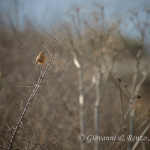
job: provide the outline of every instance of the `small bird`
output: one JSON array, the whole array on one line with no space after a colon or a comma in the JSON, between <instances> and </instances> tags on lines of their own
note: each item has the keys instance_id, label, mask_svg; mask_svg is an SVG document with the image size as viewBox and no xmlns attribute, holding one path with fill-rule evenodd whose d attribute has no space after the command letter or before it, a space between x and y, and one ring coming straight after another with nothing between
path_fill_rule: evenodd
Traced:
<instances>
[{"instance_id":1,"label":"small bird","mask_svg":"<svg viewBox=\"0 0 150 150\"><path fill-rule=\"evenodd\" d=\"M45 52L40 52L36 58L36 63L39 64L45 64L46 60L46 56Z\"/></svg>"}]
</instances>

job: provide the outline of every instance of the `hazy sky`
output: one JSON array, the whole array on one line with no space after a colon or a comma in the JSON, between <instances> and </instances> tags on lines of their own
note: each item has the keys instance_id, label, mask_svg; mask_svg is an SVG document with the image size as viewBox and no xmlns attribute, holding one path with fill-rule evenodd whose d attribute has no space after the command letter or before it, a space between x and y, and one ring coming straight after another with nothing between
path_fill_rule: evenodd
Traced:
<instances>
[{"instance_id":1,"label":"hazy sky","mask_svg":"<svg viewBox=\"0 0 150 150\"><path fill-rule=\"evenodd\" d=\"M15 1L19 1L18 2L19 20L23 21L24 17L25 16L30 19L34 22L40 25L45 25L50 22L53 26L62 22L66 19L66 14L67 10L71 10L72 9L74 5L79 5L86 11L93 8L93 4L96 0L0 0L0 11L2 11L6 13L11 13L15 8L14 3L15 5ZM142 6L143 5L150 8L150 0L102 0L96 1L106 6L106 14L109 16L115 17L117 16L121 16L121 18L125 18L129 9L138 8Z\"/></svg>"}]
</instances>

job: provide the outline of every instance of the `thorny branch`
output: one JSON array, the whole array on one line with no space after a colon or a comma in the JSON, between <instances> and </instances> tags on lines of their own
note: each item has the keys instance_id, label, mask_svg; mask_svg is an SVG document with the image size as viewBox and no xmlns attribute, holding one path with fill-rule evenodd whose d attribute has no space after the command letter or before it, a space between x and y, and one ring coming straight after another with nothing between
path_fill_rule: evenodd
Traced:
<instances>
[{"instance_id":1,"label":"thorny branch","mask_svg":"<svg viewBox=\"0 0 150 150\"><path fill-rule=\"evenodd\" d=\"M14 131L14 132L10 141L10 144L8 148L6 149L10 150L12 149L14 141L16 137L18 131L22 123L23 118L27 111L31 102L35 96L38 91L40 87L40 85L41 85L48 70L52 62L54 55L54 51L57 44L57 40L55 38L55 43L52 49L51 57L46 64L46 66L44 70L41 70L41 72L38 80L32 92L32 93L28 99L26 104L19 119Z\"/></svg>"}]
</instances>

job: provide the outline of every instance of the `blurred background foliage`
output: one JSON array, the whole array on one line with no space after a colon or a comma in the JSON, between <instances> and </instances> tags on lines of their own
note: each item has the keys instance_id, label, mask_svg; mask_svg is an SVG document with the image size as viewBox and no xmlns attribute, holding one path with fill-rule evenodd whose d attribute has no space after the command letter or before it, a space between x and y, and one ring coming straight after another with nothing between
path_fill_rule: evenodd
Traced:
<instances>
[{"instance_id":1,"label":"blurred background foliage","mask_svg":"<svg viewBox=\"0 0 150 150\"><path fill-rule=\"evenodd\" d=\"M63 149L68 150L77 150L81 146L77 139L80 132L79 120L78 83L78 71L73 62L73 53L75 52L82 65L85 100L84 111L86 134L94 134L94 125L93 110L96 97L94 76L99 66L103 77L101 83L103 89L103 93L99 112L100 116L100 135L115 135L121 125L121 111L120 94L115 77L118 74L121 78L123 83L127 85L124 91L129 98L131 95L131 89L134 72L139 49L143 49L142 58L140 64L140 71L147 73L147 77L142 86L139 93L143 96L135 105L135 135L139 135L144 129L150 118L150 105L149 96L150 84L149 65L150 61L149 48L150 41L149 30L150 22L149 18L150 10L147 8L150 6L148 1L143 1L144 6L138 7L142 4L137 0L138 8L135 2L130 1L128 5L121 6L117 2L107 6L96 2L92 3L91 1L78 3L61 2L57 4L50 2L50 8L43 8L43 2L46 6L49 1L19 1L15 0L11 1L6 1L0 0L0 9L0 147L7 147L11 136L16 123L37 80L42 66L36 66L35 61L36 57L40 51L46 51L45 47L51 51L53 44L50 34L55 37L59 36L60 43L55 50L55 57L42 85L25 116L15 142L16 147L23 149L50 149L59 150ZM116 150L117 144L115 146L111 143L99 142L102 149L110 148ZM129 99L125 97L123 98L125 111L128 109ZM93 148L94 143L86 144L86 150ZM58 10L62 3L67 6L62 10ZM150 147L146 141L144 147L148 150ZM130 11L130 3L136 7ZM123 149L126 149L127 143L123 143ZM138 83L142 77L142 73L138 77ZM150 138L150 131L145 134ZM114 9L120 10L111 14ZM129 123L127 118L126 122L127 128ZM141 144L136 149L141 150ZM51 12L52 5L55 9ZM65 10L64 15L61 11ZM120 7L116 9L115 5ZM26 12L27 15L21 15ZM42 15L41 10L44 10Z\"/></svg>"}]
</instances>

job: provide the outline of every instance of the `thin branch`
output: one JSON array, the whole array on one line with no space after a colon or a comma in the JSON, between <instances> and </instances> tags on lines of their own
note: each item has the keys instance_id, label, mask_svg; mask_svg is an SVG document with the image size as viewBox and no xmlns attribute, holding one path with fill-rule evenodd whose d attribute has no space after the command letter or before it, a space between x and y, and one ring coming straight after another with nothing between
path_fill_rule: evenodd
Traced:
<instances>
[{"instance_id":1,"label":"thin branch","mask_svg":"<svg viewBox=\"0 0 150 150\"><path fill-rule=\"evenodd\" d=\"M41 85L44 78L50 66L50 65L52 62L54 55L54 50L57 44L57 42L55 39L55 43L53 47L53 51L51 55L51 57L46 64L46 66L44 70L45 71L41 70L41 72L39 78L36 85L33 90L32 93L28 99L26 104L19 119L14 132L12 136L10 144L8 148L8 150L11 150L16 136L19 129L22 123L23 118L26 112L27 111L29 106L31 102L35 96L40 87L40 85Z\"/></svg>"},{"instance_id":2,"label":"thin branch","mask_svg":"<svg viewBox=\"0 0 150 150\"><path fill-rule=\"evenodd\" d=\"M148 131L150 127L150 122L143 131L139 137L143 137ZM140 142L140 140L137 140L133 146L131 150L135 150L138 145Z\"/></svg>"},{"instance_id":3,"label":"thin branch","mask_svg":"<svg viewBox=\"0 0 150 150\"><path fill-rule=\"evenodd\" d=\"M18 34L18 32L17 32L15 27L11 18L10 17L11 24L17 38L19 44L19 48L22 52L26 59L26 64L27 62L28 67L31 72L31 74L34 69L34 75L32 74L32 77L35 82L35 76L36 78L35 74L37 74L36 70L35 70L33 65L30 60L26 54L22 45L22 42ZM32 68L29 66L32 65Z\"/></svg>"}]
</instances>

